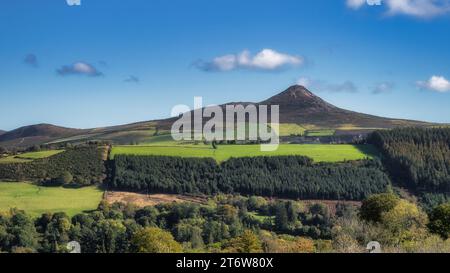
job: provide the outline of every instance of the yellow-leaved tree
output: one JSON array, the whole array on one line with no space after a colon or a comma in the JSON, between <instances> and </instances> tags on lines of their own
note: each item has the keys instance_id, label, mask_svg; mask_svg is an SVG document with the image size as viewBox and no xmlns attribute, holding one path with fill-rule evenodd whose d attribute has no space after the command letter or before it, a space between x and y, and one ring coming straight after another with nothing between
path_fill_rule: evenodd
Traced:
<instances>
[{"instance_id":1,"label":"yellow-leaved tree","mask_svg":"<svg viewBox=\"0 0 450 273\"><path fill-rule=\"evenodd\" d=\"M172 234L161 229L153 227L149 227L140 230L135 233L132 239L132 244L136 252L141 253L182 253L182 248L180 244L174 240Z\"/></svg>"}]
</instances>

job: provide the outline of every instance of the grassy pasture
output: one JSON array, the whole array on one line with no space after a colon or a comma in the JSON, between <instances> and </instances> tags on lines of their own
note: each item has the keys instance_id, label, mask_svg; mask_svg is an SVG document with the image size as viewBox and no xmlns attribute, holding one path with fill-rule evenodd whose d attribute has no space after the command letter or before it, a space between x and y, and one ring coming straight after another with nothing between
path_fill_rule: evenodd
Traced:
<instances>
[{"instance_id":1,"label":"grassy pasture","mask_svg":"<svg viewBox=\"0 0 450 273\"><path fill-rule=\"evenodd\" d=\"M123 154L128 155L151 155L170 156L193 157L208 157L213 158L219 162L225 161L232 157L276 156L293 155L299 155L311 157L315 162L338 162L348 160L357 160L367 158L371 158L377 155L377 151L373 146L367 145L331 145L313 144L309 145L299 144L280 144L278 150L273 152L262 152L259 145L219 145L215 151L211 146L203 145L185 145L181 146L175 145L169 145L165 146L159 145L116 146L112 148L111 156L113 159L115 155Z\"/></svg>"},{"instance_id":2,"label":"grassy pasture","mask_svg":"<svg viewBox=\"0 0 450 273\"><path fill-rule=\"evenodd\" d=\"M11 182L0 182L0 211L7 211L11 208L15 208L24 210L33 217L39 216L43 213L50 212L65 212L70 216L86 211L96 209L102 198L103 192L96 187L88 187L77 189L68 189L60 187L41 187L29 183Z\"/></svg>"},{"instance_id":3,"label":"grassy pasture","mask_svg":"<svg viewBox=\"0 0 450 273\"><path fill-rule=\"evenodd\" d=\"M287 123L283 124L279 124L279 135L282 136L300 135L304 135L306 129L303 127L297 124L294 124Z\"/></svg>"},{"instance_id":4,"label":"grassy pasture","mask_svg":"<svg viewBox=\"0 0 450 273\"><path fill-rule=\"evenodd\" d=\"M18 155L15 157L26 159L35 159L46 158L60 153L64 151L65 150L46 150L48 151L31 152Z\"/></svg>"},{"instance_id":5,"label":"grassy pasture","mask_svg":"<svg viewBox=\"0 0 450 273\"><path fill-rule=\"evenodd\" d=\"M309 130L305 132L306 136L311 137L318 137L327 136L331 136L335 134L335 130L331 129L322 129L320 130Z\"/></svg>"},{"instance_id":6,"label":"grassy pasture","mask_svg":"<svg viewBox=\"0 0 450 273\"><path fill-rule=\"evenodd\" d=\"M31 152L3 158L0 159L0 163L19 163L28 162L37 159L46 158L60 153L64 151L65 150L49 150L47 151Z\"/></svg>"}]
</instances>

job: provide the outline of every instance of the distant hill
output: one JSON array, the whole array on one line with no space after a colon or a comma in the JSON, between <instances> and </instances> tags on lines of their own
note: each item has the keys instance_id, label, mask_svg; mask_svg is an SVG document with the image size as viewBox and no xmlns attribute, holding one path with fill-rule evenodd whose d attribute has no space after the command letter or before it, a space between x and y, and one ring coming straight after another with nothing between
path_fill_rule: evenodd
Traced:
<instances>
[{"instance_id":1,"label":"distant hill","mask_svg":"<svg viewBox=\"0 0 450 273\"><path fill-rule=\"evenodd\" d=\"M337 134L357 134L369 132L378 129L386 129L398 127L421 127L437 125L431 123L409 120L387 118L360 113L339 108L325 101L301 85L295 85L282 92L268 99L258 103L244 102L234 102L221 105L220 106L241 104L270 105L280 105L280 123L288 128L311 130L324 129L329 129ZM61 127L48 124L41 124L22 127L0 135L0 146L28 146L36 144L66 142L77 142L89 140L107 140L119 144L142 143L151 143L155 141L167 141L171 139L169 134L172 123L178 118L167 118L169 119L140 122L130 124L108 127L81 130Z\"/></svg>"},{"instance_id":2,"label":"distant hill","mask_svg":"<svg viewBox=\"0 0 450 273\"><path fill-rule=\"evenodd\" d=\"M17 129L10 131L0 135L0 145L7 146L27 146L37 144L45 143L55 139L76 135L81 133L86 130L84 130L61 127L49 124L36 124L38 125L33 125L21 127Z\"/></svg>"},{"instance_id":3,"label":"distant hill","mask_svg":"<svg viewBox=\"0 0 450 273\"><path fill-rule=\"evenodd\" d=\"M425 126L430 125L430 123L408 120L386 118L360 113L339 108L325 101L311 92L303 86L295 85L280 93L260 103L267 105L280 105L280 123L292 123L306 125L310 125L319 128L326 128L347 130L367 128L368 129L379 129L409 126Z\"/></svg>"},{"instance_id":4,"label":"distant hill","mask_svg":"<svg viewBox=\"0 0 450 273\"><path fill-rule=\"evenodd\" d=\"M4 134L5 133L7 132L3 130L0 130L0 135Z\"/></svg>"},{"instance_id":5,"label":"distant hill","mask_svg":"<svg viewBox=\"0 0 450 273\"><path fill-rule=\"evenodd\" d=\"M388 118L365 114L339 108L325 101L311 92L303 86L299 85L294 85L282 92L268 99L258 103L246 102L233 102L221 105L222 109L227 105L235 105L240 104L245 106L249 104L260 105L279 105L279 111L280 124L294 124L299 125L307 129L331 129L338 132L345 133L356 134L362 131L372 131L378 129L388 129L398 127L416 127L431 126L431 123L411 120L397 119ZM170 129L171 124L177 119L175 118L159 121L159 125L163 128Z\"/></svg>"}]
</instances>

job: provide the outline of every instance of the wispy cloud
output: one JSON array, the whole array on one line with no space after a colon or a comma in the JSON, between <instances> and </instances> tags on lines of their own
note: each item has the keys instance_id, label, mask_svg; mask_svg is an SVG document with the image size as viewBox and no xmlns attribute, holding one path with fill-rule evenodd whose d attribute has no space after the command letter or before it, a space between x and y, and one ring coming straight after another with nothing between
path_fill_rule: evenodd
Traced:
<instances>
[{"instance_id":1,"label":"wispy cloud","mask_svg":"<svg viewBox=\"0 0 450 273\"><path fill-rule=\"evenodd\" d=\"M416 83L419 88L442 93L450 92L450 81L445 78L446 77L440 76L431 76L429 80L425 81L419 81Z\"/></svg>"},{"instance_id":2,"label":"wispy cloud","mask_svg":"<svg viewBox=\"0 0 450 273\"><path fill-rule=\"evenodd\" d=\"M346 0L346 4L349 8L354 9L358 9L362 7L362 6L366 4L366 0Z\"/></svg>"},{"instance_id":3,"label":"wispy cloud","mask_svg":"<svg viewBox=\"0 0 450 273\"><path fill-rule=\"evenodd\" d=\"M382 82L375 85L372 90L372 94L383 94L392 92L393 88L394 90L395 84L392 82Z\"/></svg>"},{"instance_id":4,"label":"wispy cloud","mask_svg":"<svg viewBox=\"0 0 450 273\"><path fill-rule=\"evenodd\" d=\"M87 63L83 62L77 62L70 65L65 65L58 69L57 68L57 73L62 76L75 75L81 75L93 77L103 76L103 73L98 70L93 66Z\"/></svg>"},{"instance_id":5,"label":"wispy cloud","mask_svg":"<svg viewBox=\"0 0 450 273\"><path fill-rule=\"evenodd\" d=\"M67 5L72 6L80 6L81 4L81 0L66 0Z\"/></svg>"},{"instance_id":6,"label":"wispy cloud","mask_svg":"<svg viewBox=\"0 0 450 273\"><path fill-rule=\"evenodd\" d=\"M37 66L38 68L38 60L36 55L29 53L31 54L27 54L24 58L24 63L28 65L36 68Z\"/></svg>"},{"instance_id":7,"label":"wispy cloud","mask_svg":"<svg viewBox=\"0 0 450 273\"><path fill-rule=\"evenodd\" d=\"M317 80L311 79L307 77L302 77L297 80L297 84L302 85L309 89L312 89L313 91L328 92L340 92L355 93L359 91L358 87L351 81L347 80L341 83L330 83L326 81L321 80Z\"/></svg>"},{"instance_id":8,"label":"wispy cloud","mask_svg":"<svg viewBox=\"0 0 450 273\"><path fill-rule=\"evenodd\" d=\"M139 83L140 81L140 79L138 77L131 75L127 77L124 81L124 82L133 83Z\"/></svg>"},{"instance_id":9,"label":"wispy cloud","mask_svg":"<svg viewBox=\"0 0 450 273\"><path fill-rule=\"evenodd\" d=\"M271 71L292 66L298 66L304 64L304 58L300 56L296 56L278 52L271 49L263 49L255 55L252 55L247 49L237 54L230 54L217 57L210 61L200 61L195 64L198 68L204 71L230 71L238 69L249 69Z\"/></svg>"},{"instance_id":10,"label":"wispy cloud","mask_svg":"<svg viewBox=\"0 0 450 273\"><path fill-rule=\"evenodd\" d=\"M391 16L396 15L404 15L422 18L429 18L450 13L450 0L385 0L380 3L387 8L386 14ZM368 5L366 0L346 0L346 3L349 8L356 10Z\"/></svg>"}]
</instances>

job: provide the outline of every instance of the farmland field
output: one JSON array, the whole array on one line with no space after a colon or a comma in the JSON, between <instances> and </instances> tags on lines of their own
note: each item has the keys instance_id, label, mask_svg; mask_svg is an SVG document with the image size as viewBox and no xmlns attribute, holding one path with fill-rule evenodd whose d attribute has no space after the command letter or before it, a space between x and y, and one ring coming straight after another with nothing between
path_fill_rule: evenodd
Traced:
<instances>
[{"instance_id":1,"label":"farmland field","mask_svg":"<svg viewBox=\"0 0 450 273\"><path fill-rule=\"evenodd\" d=\"M306 136L312 137L316 137L331 136L335 134L335 130L329 129L324 129L320 130L310 130L306 131Z\"/></svg>"},{"instance_id":2,"label":"farmland field","mask_svg":"<svg viewBox=\"0 0 450 273\"><path fill-rule=\"evenodd\" d=\"M279 135L282 136L300 135L304 135L305 131L305 128L297 124L280 124L279 127Z\"/></svg>"},{"instance_id":3,"label":"farmland field","mask_svg":"<svg viewBox=\"0 0 450 273\"><path fill-rule=\"evenodd\" d=\"M95 187L87 187L79 189L69 189L58 187L40 187L32 184L15 182L14 183L6 182L0 182L0 211L6 211L12 208L17 208L25 211L33 217L39 216L43 213L50 212L65 212L70 216L86 211L96 209L102 198L103 192L99 189Z\"/></svg>"},{"instance_id":4,"label":"farmland field","mask_svg":"<svg viewBox=\"0 0 450 273\"><path fill-rule=\"evenodd\" d=\"M348 160L355 160L367 158L372 158L377 155L376 149L370 145L331 145L313 144L309 145L297 144L281 144L276 152L262 152L259 145L219 145L217 150L212 149L211 146L203 145L187 145L179 146L175 145L161 146L144 145L130 146L115 146L112 150L111 157L121 154L130 155L153 155L170 156L193 157L209 157L213 158L219 162L225 161L232 157L274 156L293 155L300 155L310 157L316 162L338 162Z\"/></svg>"},{"instance_id":5,"label":"farmland field","mask_svg":"<svg viewBox=\"0 0 450 273\"><path fill-rule=\"evenodd\" d=\"M47 150L49 151L30 152L8 157L2 158L0 159L0 163L17 163L28 162L37 159L46 158L55 155L64 151L65 150Z\"/></svg>"}]
</instances>

